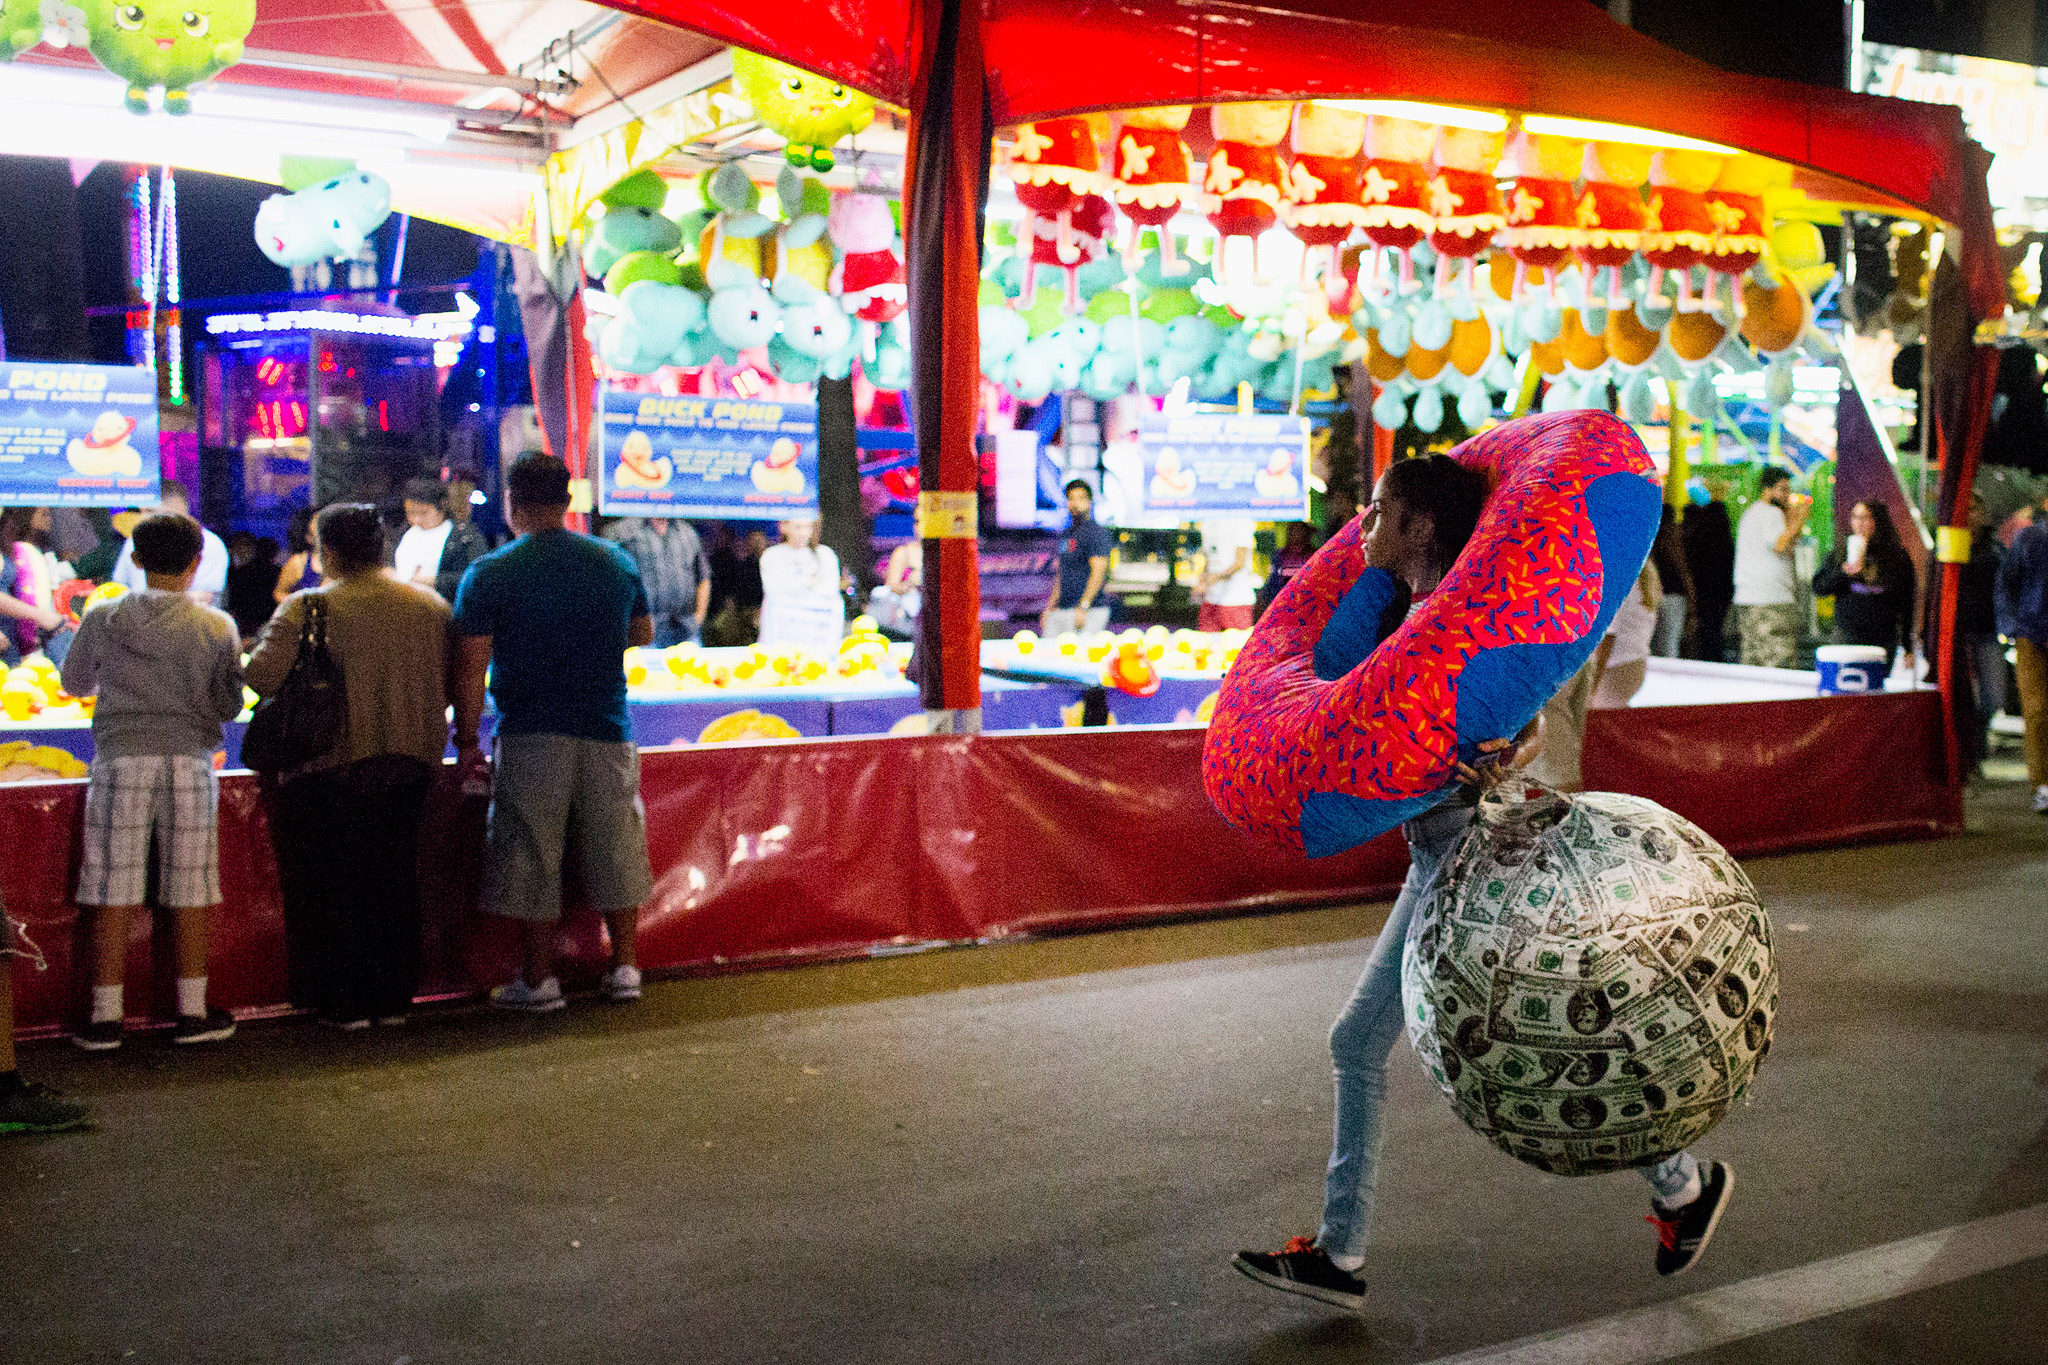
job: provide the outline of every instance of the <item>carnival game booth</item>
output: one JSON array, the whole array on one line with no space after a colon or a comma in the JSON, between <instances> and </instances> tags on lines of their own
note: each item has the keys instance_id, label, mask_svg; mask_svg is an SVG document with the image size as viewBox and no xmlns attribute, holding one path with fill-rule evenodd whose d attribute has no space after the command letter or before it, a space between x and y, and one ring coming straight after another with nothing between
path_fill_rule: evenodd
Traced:
<instances>
[{"instance_id":1,"label":"carnival game booth","mask_svg":"<svg viewBox=\"0 0 2048 1365\"><path fill-rule=\"evenodd\" d=\"M926 598L920 625L922 735L684 744L647 750L642 771L658 885L641 937L642 962L657 969L698 969L997 937L1036 929L1383 895L1399 882L1403 852L1394 840L1320 860L1252 849L1212 811L1199 785L1200 723L993 734L978 611L976 432L987 393L985 323L1012 304L1009 282L980 272L990 176L1024 189L1103 187L1101 132L1121 129L1171 162L1176 119L1189 144L1185 192L1133 184L1132 204L1220 222L1222 287L1271 269L1244 251L1282 215L1322 201L1311 179L1420 189L1405 215L1298 225L1389 230L1389 241L1337 239L1305 297L1261 335L1213 346L1185 387L1220 395L1218 359L1257 365L1229 385L1305 392L1327 325L1357 361L1400 359L1406 379L1378 377L1411 421L1430 395L1410 352L1440 327L1485 321L1490 340L1435 403L1490 418L1544 398L1541 360L1509 365L1515 386L1487 386L1512 320L1533 352L1573 310L1588 338L1624 313L1673 351L1634 272L1646 222L1580 242L1580 215L1653 204L1628 152L1585 151L1647 131L1756 174L1755 158L1815 199L1922 215L1950 225L1975 318L1996 317L2003 299L1978 153L1952 111L1730 76L1663 50L1576 3L1505 6L1127 5L1110 9L1019 3L872 6L831 26L802 11L649 3L635 12L823 74L829 105L866 93L906 111L901 148L903 313L862 334L849 374L908 385L919 459ZM1942 692L1633 709L1593 718L1586 781L1659 799L1742 853L1955 830L1961 819ZM700 133L789 145L831 200L863 189L820 168L826 132L756 116L739 132L716 80L681 94L667 123L600 110L612 123L552 164L545 193L532 198L529 345L549 439L578 467L596 416L579 268L613 212L681 245L684 225L642 173ZM697 171L695 276L668 247L636 243L597 342L629 373L707 335L715 304L776 302L779 325L750 349L792 358L741 383L784 384L810 360L786 329L777 277L819 239L793 235L810 187L777 185L772 215L737 157ZM49 851L7 863L5 891L55 970L17 975L23 1027L54 1028L71 1005L78 783L42 783L0 793L0 824L12 848ZM212 972L223 1004L276 1007L288 998L284 924L255 780L224 779L222 855L226 896ZM435 991L466 992L509 971L512 939L471 912L483 806L450 790L436 806L428 961ZM1072 270L1080 198L1023 195L1014 241L1050 243L1051 279L1020 268L1014 302L1087 317ZM1769 296L1772 306L1718 314L1672 302L1669 326L1741 335L1748 318L1804 318L1801 302L1749 263L1721 279L1718 299ZM1115 291L1136 341L1229 304L1159 272L1159 284ZM1989 386L1939 404L1947 488L1965 487ZM1504 188L1499 214L1440 214L1429 171L1444 142L1483 208ZM1053 379L1112 387L1118 355L1102 366L1104 318L1089 355L1054 359ZM1319 101L1388 135L1384 148L1317 125ZM1488 139L1512 128L1532 149L1504 185ZM1464 273L1457 247L1497 241L1507 263ZM1767 227L1737 202L1713 232L1747 240ZM1134 245L1135 279L1170 268L1157 237ZM1162 320L1145 303L1176 289L1201 306ZM1166 376L1140 359L1129 387L1158 394ZM1027 325L1003 382L1017 380L1017 352L1063 329ZM635 451L640 485L659 479L663 451ZM846 299L843 249L818 296ZM595 964L594 925L573 918L566 928ZM624 298L635 289L670 308L629 317ZM1072 151L1071 174L1039 175L1052 147ZM789 477L775 464L759 493L786 496ZM1532 130L1528 116L1603 124ZM1567 386L1578 401L1607 352ZM1318 142L1293 148L1305 107ZM1089 109L1155 112L1092 123ZM1576 254L1628 247L1612 266ZM546 110L545 90L514 101Z\"/></svg>"}]
</instances>

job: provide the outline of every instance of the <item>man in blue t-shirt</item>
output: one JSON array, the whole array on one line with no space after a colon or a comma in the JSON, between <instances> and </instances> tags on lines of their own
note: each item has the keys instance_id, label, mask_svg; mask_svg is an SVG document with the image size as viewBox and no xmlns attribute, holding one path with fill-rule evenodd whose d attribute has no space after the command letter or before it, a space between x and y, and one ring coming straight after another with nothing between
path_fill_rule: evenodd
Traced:
<instances>
[{"instance_id":1,"label":"man in blue t-shirt","mask_svg":"<svg viewBox=\"0 0 2048 1365\"><path fill-rule=\"evenodd\" d=\"M487 672L499 716L482 897L485 910L525 922L522 975L490 992L493 1005L532 1013L560 1009L565 1002L554 969L556 930L562 907L561 873L565 843L574 829L587 898L608 920L614 962L602 984L610 999L639 999L642 984L635 960L637 914L652 889L637 760L627 712L623 652L653 639L649 606L637 567L624 549L565 528L570 499L568 469L554 457L534 455L518 460L506 477L515 541L476 560L463 574L454 605L459 644L454 736L465 771L482 761L477 740Z\"/></svg>"},{"instance_id":2,"label":"man in blue t-shirt","mask_svg":"<svg viewBox=\"0 0 2048 1365\"><path fill-rule=\"evenodd\" d=\"M1084 636L1106 629L1109 608L1095 605L1106 577L1111 546L1110 533L1092 517L1092 492L1085 480L1073 479L1064 487L1071 521L1061 540L1056 580L1041 617L1041 631L1049 639L1069 630Z\"/></svg>"}]
</instances>

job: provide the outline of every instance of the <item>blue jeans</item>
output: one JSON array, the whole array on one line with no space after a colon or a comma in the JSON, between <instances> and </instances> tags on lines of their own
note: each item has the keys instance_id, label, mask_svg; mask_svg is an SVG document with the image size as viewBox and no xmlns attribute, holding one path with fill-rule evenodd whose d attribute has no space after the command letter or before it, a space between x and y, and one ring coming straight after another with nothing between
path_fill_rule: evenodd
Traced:
<instances>
[{"instance_id":1,"label":"blue jeans","mask_svg":"<svg viewBox=\"0 0 2048 1365\"><path fill-rule=\"evenodd\" d=\"M1405 1029L1401 1003L1401 958L1415 910L1474 814L1470 806L1441 806L1402 826L1409 843L1410 864L1404 883L1358 983L1329 1033L1335 1080L1335 1118L1333 1148L1327 1170L1323 1219L1316 1244L1333 1255L1356 1257L1365 1252L1375 1207L1389 1053ZM1642 1170L1657 1196L1668 1200L1685 1194L1697 1168L1693 1158L1684 1151Z\"/></svg>"}]
</instances>

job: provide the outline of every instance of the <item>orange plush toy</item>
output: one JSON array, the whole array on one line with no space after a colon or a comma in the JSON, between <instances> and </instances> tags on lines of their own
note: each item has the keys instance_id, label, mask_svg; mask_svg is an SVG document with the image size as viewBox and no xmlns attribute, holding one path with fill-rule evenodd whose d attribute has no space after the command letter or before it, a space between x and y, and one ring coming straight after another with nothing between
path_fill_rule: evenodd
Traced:
<instances>
[{"instance_id":1,"label":"orange plush toy","mask_svg":"<svg viewBox=\"0 0 2048 1365\"><path fill-rule=\"evenodd\" d=\"M1127 271L1136 272L1140 261L1139 245L1143 227L1156 228L1159 242L1161 274L1170 277L1186 273L1187 266L1176 259L1173 236L1166 226L1183 205L1193 202L1197 193L1190 180L1190 154L1180 135L1193 113L1190 106L1169 106L1129 110L1112 146L1111 175L1115 203L1130 225L1122 251Z\"/></svg>"},{"instance_id":2,"label":"orange plush toy","mask_svg":"<svg viewBox=\"0 0 2048 1365\"><path fill-rule=\"evenodd\" d=\"M1231 237L1251 238L1254 277L1259 280L1257 238L1276 224L1286 181L1285 168L1276 147L1288 136L1293 106L1286 101L1214 105L1209 113L1216 144L1206 166L1203 185L1211 210L1207 218L1220 235L1214 273L1219 284L1225 279L1224 261Z\"/></svg>"},{"instance_id":3,"label":"orange plush toy","mask_svg":"<svg viewBox=\"0 0 2048 1365\"><path fill-rule=\"evenodd\" d=\"M1435 140L1435 125L1386 115L1372 115L1367 118L1363 149L1367 160L1363 176L1362 197L1367 209L1364 232L1375 247L1394 250L1400 255L1399 293L1409 293L1415 288L1410 250L1425 238L1435 223L1427 207L1428 163Z\"/></svg>"},{"instance_id":4,"label":"orange plush toy","mask_svg":"<svg viewBox=\"0 0 2048 1365\"><path fill-rule=\"evenodd\" d=\"M1508 193L1504 244L1516 264L1512 295L1518 302L1524 296L1529 270L1543 270L1546 297L1554 299L1557 268L1571 256L1577 233L1577 200L1572 187L1583 157L1583 143L1575 139L1523 131L1518 132L1508 147L1515 177Z\"/></svg>"},{"instance_id":5,"label":"orange plush toy","mask_svg":"<svg viewBox=\"0 0 2048 1365\"><path fill-rule=\"evenodd\" d=\"M1648 177L1652 149L1629 143L1597 141L1587 144L1583 156L1584 189L1575 208L1575 254L1587 270L1586 295L1590 305L1602 270L1607 274L1606 307L1611 311L1625 307L1621 286L1621 270L1641 247L1647 216L1641 190Z\"/></svg>"},{"instance_id":6,"label":"orange plush toy","mask_svg":"<svg viewBox=\"0 0 2048 1365\"><path fill-rule=\"evenodd\" d=\"M1769 173L1769 162L1760 157L1744 155L1731 158L1721 167L1713 188L1706 193L1707 205L1714 227L1713 241L1705 262L1715 275L1739 276L1757 263L1766 247L1767 213L1761 195ZM1703 302L1711 308L1715 301L1715 280L1710 275ZM1731 289L1739 305L1739 290Z\"/></svg>"},{"instance_id":7,"label":"orange plush toy","mask_svg":"<svg viewBox=\"0 0 2048 1365\"><path fill-rule=\"evenodd\" d=\"M1651 269L1646 302L1661 306L1665 271L1677 272L1679 310L1692 311L1691 269L1704 261L1712 244L1714 228L1706 194L1721 170L1722 158L1716 154L1687 149L1663 149L1652 157L1649 173L1651 192L1641 250Z\"/></svg>"},{"instance_id":8,"label":"orange plush toy","mask_svg":"<svg viewBox=\"0 0 2048 1365\"><path fill-rule=\"evenodd\" d=\"M1030 264L1033 246L1038 237L1037 219L1053 220L1057 259L1068 266L1079 262L1080 249L1073 235L1072 215L1083 197L1103 188L1097 134L1107 131L1107 121L1100 115L1048 120L1019 126L1007 167L1025 216L1018 238L1027 269L1018 305L1028 308L1033 298L1035 273Z\"/></svg>"},{"instance_id":9,"label":"orange plush toy","mask_svg":"<svg viewBox=\"0 0 2048 1365\"><path fill-rule=\"evenodd\" d=\"M1364 113L1305 101L1296 107L1290 144L1295 158L1289 172L1287 202L1281 211L1291 233L1304 244L1303 282L1313 279L1319 264L1326 292L1335 303L1350 289L1341 268L1338 250L1353 230L1366 222L1367 211L1361 197L1362 151L1365 117Z\"/></svg>"},{"instance_id":10,"label":"orange plush toy","mask_svg":"<svg viewBox=\"0 0 2048 1365\"><path fill-rule=\"evenodd\" d=\"M1465 289L1471 291L1474 260L1487 247L1494 234L1506 226L1505 205L1495 177L1505 140L1502 133L1444 126L1437 133L1432 160L1435 170L1427 189L1432 225L1429 241L1438 254L1436 288L1440 293L1448 282L1453 263L1461 264Z\"/></svg>"}]
</instances>

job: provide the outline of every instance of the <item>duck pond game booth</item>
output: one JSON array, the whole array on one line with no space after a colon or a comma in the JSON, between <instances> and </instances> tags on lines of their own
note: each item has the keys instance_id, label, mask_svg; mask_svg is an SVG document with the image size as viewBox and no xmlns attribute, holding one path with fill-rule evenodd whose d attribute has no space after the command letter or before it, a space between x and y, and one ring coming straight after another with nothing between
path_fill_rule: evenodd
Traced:
<instances>
[{"instance_id":1,"label":"duck pond game booth","mask_svg":"<svg viewBox=\"0 0 2048 1365\"><path fill-rule=\"evenodd\" d=\"M1953 109L1730 75L1658 46L1575 0L1435 3L909 0L817 7L683 0L557 7L566 37L494 28L487 7L438 6L446 32L413 18L288 25L295 0L260 5L249 60L214 83L237 93L300 85L451 110L461 144L481 125L548 132L537 174L432 175L432 153L392 184L400 205L513 242L540 425L603 512L646 511L687 483L677 445L591 439L608 412L740 410L740 421L798 424L734 455L755 518L853 496L814 448L819 385L904 391L914 439L924 575L915 685L880 644L805 688L749 690L736 665L775 677L777 660L740 654L635 706L714 705L643 739L642 780L656 888L640 922L639 959L654 973L751 967L1163 918L1386 897L1406 870L1398 832L1323 860L1256 847L1213 812L1200 781L1206 698L1227 660L1152 652L1038 651L1058 705L1030 714L1014 645L981 639L979 435L1060 390L1137 402L1152 424L1231 414L1258 395L1285 420L1342 365L1364 364L1381 425L1480 427L1522 410L1611 402L1631 418L1718 373L1771 375L1798 355L1831 364L1771 205L1855 206L1944 231L1974 326L2005 311L1981 154ZM1585 749L1585 785L1647 796L1693 821L1739 855L1959 831L1961 786L1951 651L1935 649L1939 689L1813 697L1729 674L1686 694L1727 699L1593 713ZM14 964L19 1029L54 1033L82 1010L84 917L73 903L84 782L73 778L0 786L0 884L49 969ZM289 1009L291 955L258 779L231 769L223 778L212 998L244 1012ZM512 974L516 934L475 911L486 799L449 781L434 796L423 846L426 997L460 997ZM1931 590L1948 640L1975 453L1988 415L1995 352L1980 345L1961 380L1929 395L1943 490ZM130 975L135 1013L170 1017L167 937L139 924ZM1056 718L1102 665L1137 663L1132 687L1108 690L1116 725L1072 729ZM1257 486L1281 521L1302 517L1308 469L1282 455ZM569 984L594 980L603 960L596 916L564 920ZM1719 301L1658 306L1645 255L1662 247L1660 271ZM1199 519L1187 468L1159 463L1154 497ZM170 148L156 111L133 120L149 156ZM1672 439L1667 497L1681 496L1683 442ZM737 710L781 720L763 727L705 723Z\"/></svg>"}]
</instances>

